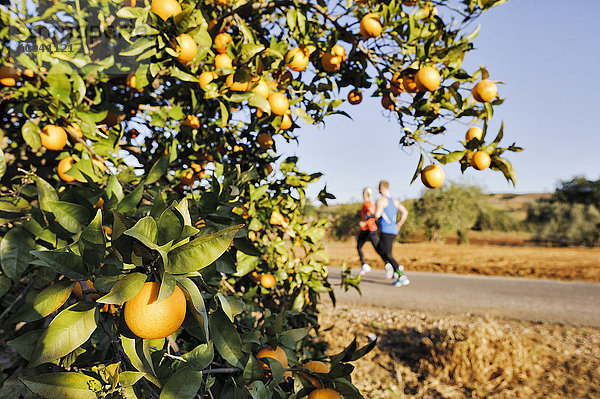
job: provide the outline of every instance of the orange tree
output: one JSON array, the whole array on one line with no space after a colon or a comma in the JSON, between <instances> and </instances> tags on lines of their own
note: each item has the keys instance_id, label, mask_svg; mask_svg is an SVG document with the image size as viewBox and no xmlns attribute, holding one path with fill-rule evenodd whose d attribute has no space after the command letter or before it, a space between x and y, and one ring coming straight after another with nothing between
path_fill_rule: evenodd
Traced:
<instances>
[{"instance_id":1,"label":"orange tree","mask_svg":"<svg viewBox=\"0 0 600 399\"><path fill-rule=\"evenodd\" d=\"M1 3L0 91L1 173L0 222L0 328L2 332L2 393L74 398L103 397L177 398L210 397L361 397L351 381L352 362L374 346L374 342L359 350L353 341L342 353L327 357L318 337L317 305L320 294L333 296L327 278L327 256L321 245L324 222L302 218L306 187L321 175L300 172L296 158L279 159L276 140L295 140L299 123L320 124L346 100L357 107L368 92L398 119L402 146L417 146L422 153L415 175L431 188L443 183L443 169L437 165L458 162L461 168L497 169L514 182L514 172L502 153L521 149L513 145L501 149L502 129L493 141L486 140L487 124L501 100L485 69L469 72L461 68L463 56L472 49L477 30L467 33L470 22L502 0L422 1L217 1L179 2L175 0L60 2L42 1ZM447 125L461 119L473 125L458 148L448 148L442 141ZM333 197L324 188L318 196L323 202ZM311 366L318 360L326 361L322 367ZM437 168L424 167L425 158Z\"/></svg>"}]
</instances>

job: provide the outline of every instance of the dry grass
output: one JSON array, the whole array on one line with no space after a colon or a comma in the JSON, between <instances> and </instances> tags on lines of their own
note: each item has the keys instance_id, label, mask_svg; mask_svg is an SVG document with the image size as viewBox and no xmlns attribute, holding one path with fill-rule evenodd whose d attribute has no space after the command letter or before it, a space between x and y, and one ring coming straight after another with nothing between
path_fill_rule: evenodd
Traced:
<instances>
[{"instance_id":1,"label":"dry grass","mask_svg":"<svg viewBox=\"0 0 600 399\"><path fill-rule=\"evenodd\" d=\"M497 320L463 315L443 316L367 307L349 309L324 307L321 320L323 326L333 325L332 330L323 333L333 351L341 349L341 343L347 343L355 334L364 345L368 333L379 336L378 348L357 362L353 380L365 396L372 399L403 398L595 398L600 397L600 330L596 329Z\"/></svg>"}]
</instances>

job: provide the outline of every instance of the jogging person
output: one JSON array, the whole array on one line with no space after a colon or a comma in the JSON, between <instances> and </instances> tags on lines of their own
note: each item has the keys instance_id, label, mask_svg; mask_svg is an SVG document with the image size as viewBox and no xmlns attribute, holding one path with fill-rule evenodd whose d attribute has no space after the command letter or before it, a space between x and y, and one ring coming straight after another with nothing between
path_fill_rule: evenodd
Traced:
<instances>
[{"instance_id":1,"label":"jogging person","mask_svg":"<svg viewBox=\"0 0 600 399\"><path fill-rule=\"evenodd\" d=\"M404 268L396 262L392 255L393 244L400 228L407 218L408 214L407 210L399 201L392 198L389 191L389 183L383 179L379 184L379 192L381 196L376 203L375 218L379 220L381 235L378 248L378 252L386 264L386 278L391 279L395 273L398 277L393 286L399 287L411 283L406 276L402 274ZM400 212L400 218L397 222L397 216Z\"/></svg>"},{"instance_id":2,"label":"jogging person","mask_svg":"<svg viewBox=\"0 0 600 399\"><path fill-rule=\"evenodd\" d=\"M360 231L357 238L357 249L362 266L359 274L363 275L371 271L372 268L366 262L362 250L363 245L370 240L376 252L379 244L379 238L377 234L377 225L374 216L375 210L375 206L371 200L372 196L372 192L371 188L365 188L363 191L363 197L364 201L361 210L361 216L359 224L360 228Z\"/></svg>"}]
</instances>

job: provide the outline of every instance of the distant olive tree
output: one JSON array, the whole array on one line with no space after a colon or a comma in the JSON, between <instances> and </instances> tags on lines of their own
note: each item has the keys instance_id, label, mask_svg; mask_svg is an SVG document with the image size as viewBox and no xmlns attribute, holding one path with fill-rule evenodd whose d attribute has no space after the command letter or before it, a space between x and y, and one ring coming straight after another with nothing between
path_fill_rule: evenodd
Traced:
<instances>
[{"instance_id":1,"label":"distant olive tree","mask_svg":"<svg viewBox=\"0 0 600 399\"><path fill-rule=\"evenodd\" d=\"M600 244L600 212L595 205L573 204L562 202L550 201L546 201L531 205L528 211L528 216L527 221L533 225L535 229L537 237L542 240L555 242L566 245L581 245L594 246Z\"/></svg>"},{"instance_id":2,"label":"distant olive tree","mask_svg":"<svg viewBox=\"0 0 600 399\"><path fill-rule=\"evenodd\" d=\"M552 201L568 203L577 203L587 205L593 205L598 208L600 208L600 179L595 181L586 179L583 177L576 177L568 181L561 182L557 188L552 198Z\"/></svg>"}]
</instances>

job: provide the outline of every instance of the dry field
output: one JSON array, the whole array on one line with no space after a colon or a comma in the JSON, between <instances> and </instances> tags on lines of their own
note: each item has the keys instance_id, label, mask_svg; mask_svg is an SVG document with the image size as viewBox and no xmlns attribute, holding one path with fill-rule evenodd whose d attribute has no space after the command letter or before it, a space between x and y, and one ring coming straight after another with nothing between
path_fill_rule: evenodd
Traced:
<instances>
[{"instance_id":1,"label":"dry field","mask_svg":"<svg viewBox=\"0 0 600 399\"><path fill-rule=\"evenodd\" d=\"M333 327L323 333L324 339L330 344L332 353L337 353L356 336L360 347L368 342L367 334L375 334L379 339L376 349L356 362L353 380L364 396L370 399L419 398L600 398L600 329L575 327L552 324L538 324L477 317L466 315L436 315L372 307L338 308L323 305L320 321L323 328Z\"/></svg>"},{"instance_id":2,"label":"dry field","mask_svg":"<svg viewBox=\"0 0 600 399\"><path fill-rule=\"evenodd\" d=\"M478 233L471 235L471 245L458 245L450 243L413 242L394 245L394 255L398 262L404 265L407 271L424 271L469 274L515 276L564 280L576 280L600 282L600 248L567 247L567 248L533 246L527 242L527 235ZM340 266L344 262L354 268L359 268L360 264L353 239L345 242L331 241L324 243L331 259L330 266ZM383 268L383 263L372 248L371 244L367 243L364 248L367 262L374 268Z\"/></svg>"}]
</instances>

